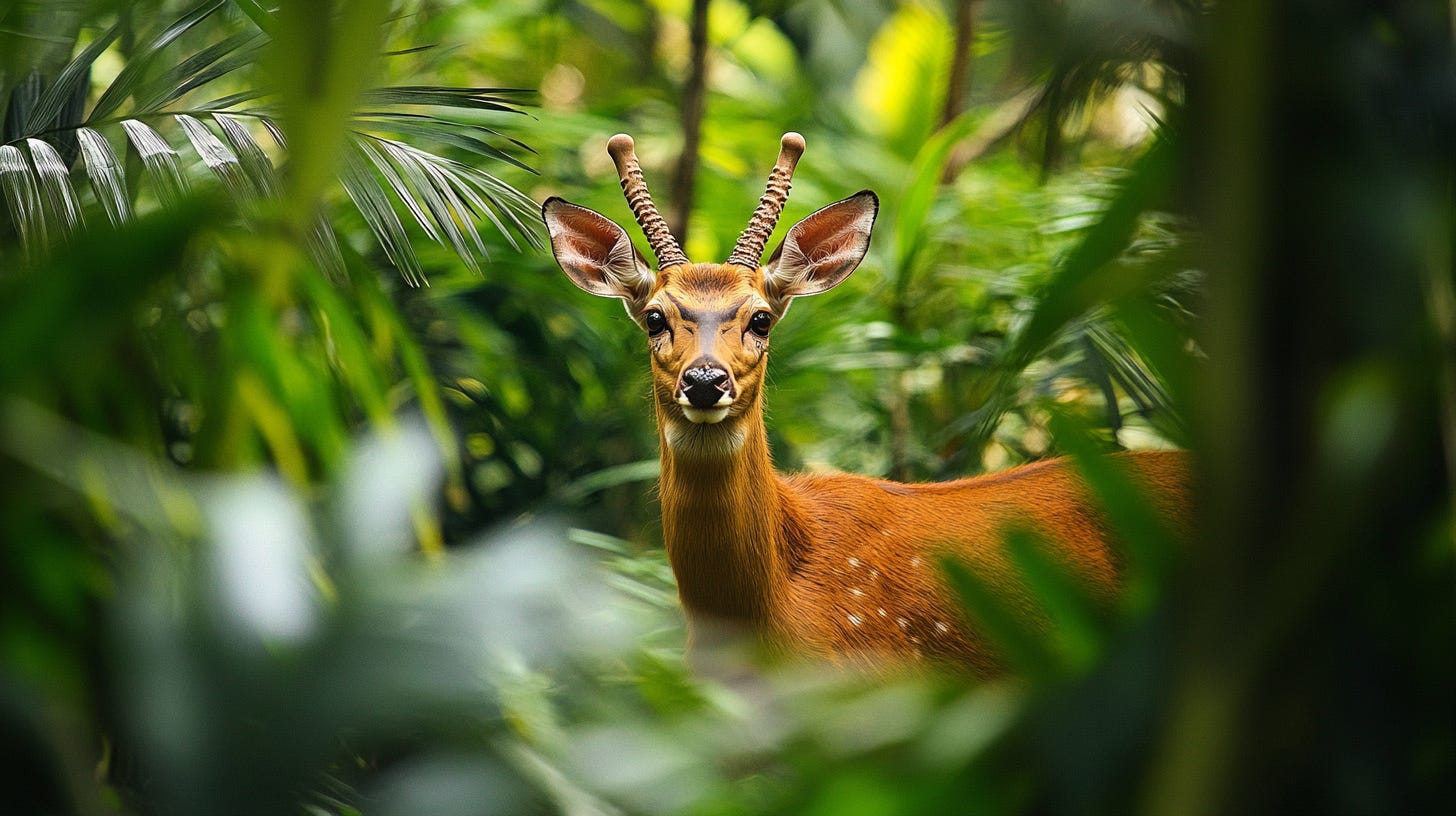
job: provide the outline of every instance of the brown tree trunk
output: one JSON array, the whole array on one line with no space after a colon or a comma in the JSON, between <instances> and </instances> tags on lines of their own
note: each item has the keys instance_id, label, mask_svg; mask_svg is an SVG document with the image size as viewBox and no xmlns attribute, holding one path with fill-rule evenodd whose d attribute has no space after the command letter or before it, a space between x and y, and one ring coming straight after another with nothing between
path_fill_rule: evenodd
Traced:
<instances>
[{"instance_id":1,"label":"brown tree trunk","mask_svg":"<svg viewBox=\"0 0 1456 816\"><path fill-rule=\"evenodd\" d=\"M691 54L691 65L683 92L682 117L683 146L672 181L667 219L670 228L681 246L687 246L689 216L691 212L698 166L701 125L704 114L706 93L706 67L709 0L693 0L690 38Z\"/></svg>"}]
</instances>

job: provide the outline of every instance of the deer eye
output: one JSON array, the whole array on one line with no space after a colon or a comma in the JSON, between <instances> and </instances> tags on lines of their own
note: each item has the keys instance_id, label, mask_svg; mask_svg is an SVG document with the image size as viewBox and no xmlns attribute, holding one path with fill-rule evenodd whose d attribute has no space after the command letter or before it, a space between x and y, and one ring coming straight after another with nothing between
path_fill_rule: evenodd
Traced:
<instances>
[{"instance_id":1,"label":"deer eye","mask_svg":"<svg viewBox=\"0 0 1456 816\"><path fill-rule=\"evenodd\" d=\"M761 337L767 337L773 322L771 314L765 311L759 311L752 316L749 323L749 329L755 334Z\"/></svg>"},{"instance_id":2,"label":"deer eye","mask_svg":"<svg viewBox=\"0 0 1456 816\"><path fill-rule=\"evenodd\" d=\"M649 336L654 336L659 334L667 328L666 320L661 310L653 309L645 313L643 318L643 322Z\"/></svg>"}]
</instances>

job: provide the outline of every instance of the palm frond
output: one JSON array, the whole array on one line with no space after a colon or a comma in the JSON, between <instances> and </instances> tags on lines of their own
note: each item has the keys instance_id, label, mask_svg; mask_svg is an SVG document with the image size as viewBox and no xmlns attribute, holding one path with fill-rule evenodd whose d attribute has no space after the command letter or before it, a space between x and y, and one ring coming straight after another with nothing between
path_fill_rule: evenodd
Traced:
<instances>
[{"instance_id":1,"label":"palm frond","mask_svg":"<svg viewBox=\"0 0 1456 816\"><path fill-rule=\"evenodd\" d=\"M48 242L46 220L42 209L41 200L34 175L22 151L13 145L0 145L0 191L4 196L15 228L23 248L29 253Z\"/></svg>"},{"instance_id":2,"label":"palm frond","mask_svg":"<svg viewBox=\"0 0 1456 816\"><path fill-rule=\"evenodd\" d=\"M210 131L202 122L190 115L180 114L175 117L183 128L194 149L208 167L218 178L227 193L244 207L245 212L252 209L259 192L258 185L252 182L242 166L236 154Z\"/></svg>"},{"instance_id":3,"label":"palm frond","mask_svg":"<svg viewBox=\"0 0 1456 816\"><path fill-rule=\"evenodd\" d=\"M411 285L420 285L424 283L423 271L415 254L410 250L407 236L402 223L366 164L367 158L361 149L356 146L345 152L341 178L342 186L363 217L366 223L378 239L387 256Z\"/></svg>"},{"instance_id":4,"label":"palm frond","mask_svg":"<svg viewBox=\"0 0 1456 816\"><path fill-rule=\"evenodd\" d=\"M137 150L158 199L165 206L177 206L187 190L187 185L177 165L178 152L149 125L135 119L126 119L121 124L129 138L132 146Z\"/></svg>"},{"instance_id":5,"label":"palm frond","mask_svg":"<svg viewBox=\"0 0 1456 816\"><path fill-rule=\"evenodd\" d=\"M148 189L161 207L177 206L196 178L178 147L186 143L247 218L260 214L259 200L279 195L283 187L269 154L253 135L260 125L286 154L287 142L260 90L230 89L200 104L182 101L255 61L268 40L271 18L260 4L237 4L255 25L217 38L180 58L170 56L179 41L227 4L224 0L204 0L136 46L88 113L84 112L92 64L119 39L120 23L103 30L62 66L51 84L34 74L11 94L6 118L5 199L22 240L28 247L47 244L49 235L71 232L84 226L75 185L66 171L79 153L85 173L107 221L118 225L133 217L137 189ZM339 173L339 183L392 263L412 286L424 283L424 271L396 207L401 205L431 240L450 248L468 269L479 274L487 249L480 230L493 228L513 247L540 246L535 203L508 183L486 171L433 152L422 145L434 145L534 173L518 156L533 151L521 141L482 124L457 121L450 114L520 113L525 91L506 88L464 88L434 85L402 85L365 91L353 119L356 129ZM335 276L343 275L343 257L330 224L321 216L303 240L318 266ZM131 179L102 131L118 122L129 146L142 161L144 186Z\"/></svg>"},{"instance_id":6,"label":"palm frond","mask_svg":"<svg viewBox=\"0 0 1456 816\"><path fill-rule=\"evenodd\" d=\"M96 59L116 40L120 26L112 26L91 42L64 66L53 82L45 90L29 113L26 130L32 133L40 133L54 124L63 127L72 124L61 120L61 112L78 95L84 100L91 68Z\"/></svg>"},{"instance_id":7,"label":"palm frond","mask_svg":"<svg viewBox=\"0 0 1456 816\"><path fill-rule=\"evenodd\" d=\"M210 0L198 6L158 34L155 38L136 50L134 57L127 62L93 108L89 118L93 121L106 118L118 110L123 103L141 87L151 67L163 57L162 53L166 47L225 5L224 0Z\"/></svg>"},{"instance_id":8,"label":"palm frond","mask_svg":"<svg viewBox=\"0 0 1456 816\"><path fill-rule=\"evenodd\" d=\"M461 227L474 224L468 209L438 166L438 157L416 150L401 142L380 138L378 142L382 150L394 163L413 190L422 200L439 232L473 271L479 272L479 266L466 243L466 231ZM469 232L469 238L482 256L487 251L473 227Z\"/></svg>"},{"instance_id":9,"label":"palm frond","mask_svg":"<svg viewBox=\"0 0 1456 816\"><path fill-rule=\"evenodd\" d=\"M60 223L67 235L74 235L83 225L83 217L78 199L69 181L69 174L67 166L55 149L45 141L32 138L27 143L44 198L56 220Z\"/></svg>"},{"instance_id":10,"label":"palm frond","mask_svg":"<svg viewBox=\"0 0 1456 816\"><path fill-rule=\"evenodd\" d=\"M199 51L163 73L155 80L136 90L134 113L156 111L187 94L251 63L266 42L265 38L254 33L245 32L230 36Z\"/></svg>"},{"instance_id":11,"label":"palm frond","mask_svg":"<svg viewBox=\"0 0 1456 816\"><path fill-rule=\"evenodd\" d=\"M132 211L123 166L104 137L93 129L83 127L78 129L77 133L84 165L95 195L113 226L118 226L131 219Z\"/></svg>"}]
</instances>

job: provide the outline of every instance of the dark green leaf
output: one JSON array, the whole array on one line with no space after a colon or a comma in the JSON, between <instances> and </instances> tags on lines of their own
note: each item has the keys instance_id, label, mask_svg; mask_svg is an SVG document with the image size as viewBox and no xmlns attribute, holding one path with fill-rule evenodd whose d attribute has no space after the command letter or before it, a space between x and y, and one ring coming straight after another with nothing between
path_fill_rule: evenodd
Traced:
<instances>
[{"instance_id":1,"label":"dark green leaf","mask_svg":"<svg viewBox=\"0 0 1456 816\"><path fill-rule=\"evenodd\" d=\"M89 121L96 121L107 118L119 108L124 101L138 91L151 67L163 58L161 51L199 23L225 5L224 0L209 0L194 8L145 44L139 46L98 101L91 114Z\"/></svg>"},{"instance_id":2,"label":"dark green leaf","mask_svg":"<svg viewBox=\"0 0 1456 816\"><path fill-rule=\"evenodd\" d=\"M29 122L32 132L53 126L70 99L80 92L84 94L86 84L90 77L91 66L100 55L116 38L119 28L112 26L91 42L65 66L55 80L41 97L32 112Z\"/></svg>"}]
</instances>

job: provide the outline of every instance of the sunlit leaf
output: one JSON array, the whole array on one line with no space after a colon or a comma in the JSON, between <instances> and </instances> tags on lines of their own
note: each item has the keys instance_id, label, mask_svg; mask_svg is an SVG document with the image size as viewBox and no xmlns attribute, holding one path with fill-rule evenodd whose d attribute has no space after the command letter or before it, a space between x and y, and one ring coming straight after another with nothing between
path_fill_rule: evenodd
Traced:
<instances>
[{"instance_id":1,"label":"sunlit leaf","mask_svg":"<svg viewBox=\"0 0 1456 816\"><path fill-rule=\"evenodd\" d=\"M235 152L249 179L258 186L260 193L266 197L275 196L279 188L276 170L263 150L254 139L251 133L238 117L223 113L214 113L212 117L222 129L225 137Z\"/></svg>"},{"instance_id":2,"label":"sunlit leaf","mask_svg":"<svg viewBox=\"0 0 1456 816\"><path fill-rule=\"evenodd\" d=\"M423 272L399 218L364 161L356 143L346 152L340 178L342 186L361 214L390 260L412 286L424 283Z\"/></svg>"},{"instance_id":3,"label":"sunlit leaf","mask_svg":"<svg viewBox=\"0 0 1456 816\"><path fill-rule=\"evenodd\" d=\"M187 188L186 184L177 164L178 154L154 129L139 120L126 119L121 124L141 158L158 200L165 206L175 206L179 204Z\"/></svg>"},{"instance_id":4,"label":"sunlit leaf","mask_svg":"<svg viewBox=\"0 0 1456 816\"><path fill-rule=\"evenodd\" d=\"M131 218L131 207L127 189L124 168L108 142L101 134L89 128L79 128L77 132L85 167L97 199L101 204L111 224L116 227Z\"/></svg>"},{"instance_id":5,"label":"sunlit leaf","mask_svg":"<svg viewBox=\"0 0 1456 816\"><path fill-rule=\"evenodd\" d=\"M79 203L70 182L68 168L54 148L43 140L31 138L27 142L45 200L67 234L73 234L82 227L84 222Z\"/></svg>"},{"instance_id":6,"label":"sunlit leaf","mask_svg":"<svg viewBox=\"0 0 1456 816\"><path fill-rule=\"evenodd\" d=\"M261 184L254 182L243 170L237 156L200 121L190 115L180 114L175 117L182 127L197 153L220 180L224 188L233 199L243 205L249 205L260 192Z\"/></svg>"},{"instance_id":7,"label":"sunlit leaf","mask_svg":"<svg viewBox=\"0 0 1456 816\"><path fill-rule=\"evenodd\" d=\"M47 226L35 177L29 163L20 149L12 145L0 145L0 190L4 195L9 210L11 223L15 226L22 244L28 251L33 251L47 244Z\"/></svg>"}]
</instances>

